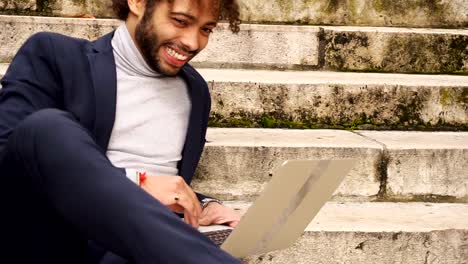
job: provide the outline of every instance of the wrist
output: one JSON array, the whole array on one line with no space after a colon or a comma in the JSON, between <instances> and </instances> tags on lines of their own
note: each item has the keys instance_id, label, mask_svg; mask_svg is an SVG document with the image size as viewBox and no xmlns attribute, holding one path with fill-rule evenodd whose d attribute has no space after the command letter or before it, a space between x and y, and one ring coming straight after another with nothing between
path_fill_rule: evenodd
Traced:
<instances>
[{"instance_id":1,"label":"wrist","mask_svg":"<svg viewBox=\"0 0 468 264\"><path fill-rule=\"evenodd\" d=\"M213 203L215 203L221 205L222 205L222 201L218 199L212 198L206 198L202 199L200 203L202 208L203 209L204 209L209 205Z\"/></svg>"}]
</instances>

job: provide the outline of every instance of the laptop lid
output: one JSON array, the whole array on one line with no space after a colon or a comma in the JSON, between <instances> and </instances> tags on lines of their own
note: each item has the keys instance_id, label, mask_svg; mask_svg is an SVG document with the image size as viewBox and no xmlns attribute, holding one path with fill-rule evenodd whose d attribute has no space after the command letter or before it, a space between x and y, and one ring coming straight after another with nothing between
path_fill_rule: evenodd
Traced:
<instances>
[{"instance_id":1,"label":"laptop lid","mask_svg":"<svg viewBox=\"0 0 468 264\"><path fill-rule=\"evenodd\" d=\"M250 255L261 254L290 246L301 236L305 229L322 207L330 198L353 166L356 160L352 159L343 159L339 160L292 160L284 162L274 173L272 178L258 198L248 210L238 225L223 244L221 248L238 258L242 258Z\"/></svg>"}]
</instances>

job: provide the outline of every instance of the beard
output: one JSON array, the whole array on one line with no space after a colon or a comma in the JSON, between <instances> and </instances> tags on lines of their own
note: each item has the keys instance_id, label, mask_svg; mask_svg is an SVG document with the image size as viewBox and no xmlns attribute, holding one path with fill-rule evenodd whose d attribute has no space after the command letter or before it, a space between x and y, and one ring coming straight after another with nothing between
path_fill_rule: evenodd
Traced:
<instances>
[{"instance_id":1,"label":"beard","mask_svg":"<svg viewBox=\"0 0 468 264\"><path fill-rule=\"evenodd\" d=\"M173 74L164 72L161 68L160 58L157 52L160 45L158 45L159 41L156 33L152 23L152 10L147 9L142 19L136 27L135 32L135 38L136 42L139 47L143 57L145 61L151 69L159 73L172 76Z\"/></svg>"}]
</instances>

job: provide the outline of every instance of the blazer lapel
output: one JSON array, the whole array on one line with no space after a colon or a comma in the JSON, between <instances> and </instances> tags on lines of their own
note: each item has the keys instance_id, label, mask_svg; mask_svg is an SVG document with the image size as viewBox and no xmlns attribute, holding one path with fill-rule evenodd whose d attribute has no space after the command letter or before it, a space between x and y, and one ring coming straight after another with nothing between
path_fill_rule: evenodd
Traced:
<instances>
[{"instance_id":1,"label":"blazer lapel","mask_svg":"<svg viewBox=\"0 0 468 264\"><path fill-rule=\"evenodd\" d=\"M191 73L189 67L184 67L179 74L183 77L187 84L188 90L191 100L191 109L189 123L184 148L182 154L182 159L179 165L179 173L189 184L197 162L196 158L199 156L200 149L202 145L202 128L203 106L202 94L200 89L198 89L197 80Z\"/></svg>"},{"instance_id":2,"label":"blazer lapel","mask_svg":"<svg viewBox=\"0 0 468 264\"><path fill-rule=\"evenodd\" d=\"M112 32L94 42L91 50L88 55L95 94L96 106L94 129L93 133L96 138L97 144L102 147L103 152L107 151L107 149L115 120L116 106L116 93L117 87L116 72L116 68L111 41L114 33Z\"/></svg>"}]
</instances>

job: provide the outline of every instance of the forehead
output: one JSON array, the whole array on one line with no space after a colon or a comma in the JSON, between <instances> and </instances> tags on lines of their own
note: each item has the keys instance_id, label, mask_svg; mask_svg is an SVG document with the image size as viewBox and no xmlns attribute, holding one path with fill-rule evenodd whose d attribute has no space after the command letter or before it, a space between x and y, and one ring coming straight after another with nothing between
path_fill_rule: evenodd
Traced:
<instances>
[{"instance_id":1,"label":"forehead","mask_svg":"<svg viewBox=\"0 0 468 264\"><path fill-rule=\"evenodd\" d=\"M217 21L219 14L220 0L169 0L171 8L171 12L178 12L190 14L192 16L199 18L205 17L210 18Z\"/></svg>"}]
</instances>

